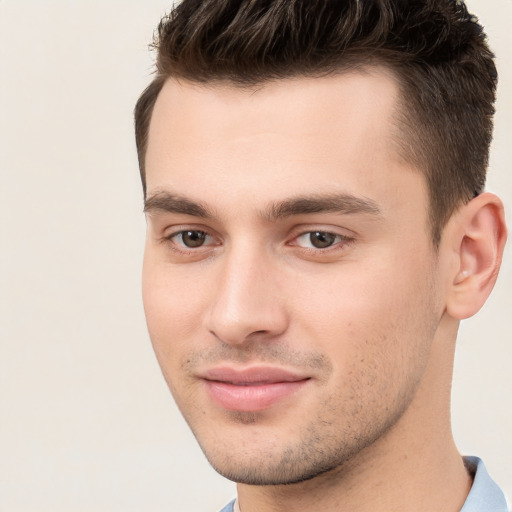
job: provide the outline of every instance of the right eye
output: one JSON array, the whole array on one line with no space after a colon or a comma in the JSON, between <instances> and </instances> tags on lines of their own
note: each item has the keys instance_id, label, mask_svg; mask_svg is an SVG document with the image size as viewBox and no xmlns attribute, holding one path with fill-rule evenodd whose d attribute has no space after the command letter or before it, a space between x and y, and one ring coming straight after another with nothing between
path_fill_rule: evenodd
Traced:
<instances>
[{"instance_id":1,"label":"right eye","mask_svg":"<svg viewBox=\"0 0 512 512\"><path fill-rule=\"evenodd\" d=\"M192 249L201 247L207 245L215 245L214 239L204 231L198 230L182 230L169 236L168 239L177 245L188 249Z\"/></svg>"}]
</instances>

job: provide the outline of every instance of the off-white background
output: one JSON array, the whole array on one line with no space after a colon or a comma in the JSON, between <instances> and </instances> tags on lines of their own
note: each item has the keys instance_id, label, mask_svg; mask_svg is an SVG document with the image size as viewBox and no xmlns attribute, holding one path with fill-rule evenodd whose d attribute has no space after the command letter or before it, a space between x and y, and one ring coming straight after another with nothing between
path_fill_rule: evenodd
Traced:
<instances>
[{"instance_id":1,"label":"off-white background","mask_svg":"<svg viewBox=\"0 0 512 512\"><path fill-rule=\"evenodd\" d=\"M138 95L150 78L151 58L147 48L155 24L170 5L167 0L31 0L0 0L0 264L0 512L122 511L216 511L234 494L234 486L210 469L171 400L152 353L145 329L139 288L144 226L141 197L132 131L132 109ZM499 286L481 315L465 323L460 336L454 384L454 427L461 451L481 455L495 477L512 497L512 375L512 254L509 246ZM469 3L485 24L498 57L501 81L489 186L506 200L508 220L512 220L512 75L511 0L473 0Z\"/></svg>"}]
</instances>

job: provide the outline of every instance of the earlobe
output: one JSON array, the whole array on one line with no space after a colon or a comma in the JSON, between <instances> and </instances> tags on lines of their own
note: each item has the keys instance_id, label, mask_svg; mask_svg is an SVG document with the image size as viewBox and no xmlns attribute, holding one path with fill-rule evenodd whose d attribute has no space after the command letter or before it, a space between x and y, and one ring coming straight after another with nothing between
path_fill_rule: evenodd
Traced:
<instances>
[{"instance_id":1,"label":"earlobe","mask_svg":"<svg viewBox=\"0 0 512 512\"><path fill-rule=\"evenodd\" d=\"M480 310L493 288L500 268L507 234L503 206L501 200L493 194L484 193L474 199L460 209L450 221L451 225L449 231L450 241L453 249L454 261L452 277L450 281L447 306L447 312L453 317L459 320L470 317Z\"/></svg>"}]
</instances>

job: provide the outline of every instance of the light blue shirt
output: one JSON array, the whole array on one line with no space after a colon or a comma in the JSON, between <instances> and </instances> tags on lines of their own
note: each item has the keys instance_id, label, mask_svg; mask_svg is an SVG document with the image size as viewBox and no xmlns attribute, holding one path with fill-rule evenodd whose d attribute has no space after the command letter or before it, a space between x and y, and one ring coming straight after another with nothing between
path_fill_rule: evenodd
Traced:
<instances>
[{"instance_id":1,"label":"light blue shirt","mask_svg":"<svg viewBox=\"0 0 512 512\"><path fill-rule=\"evenodd\" d=\"M465 462L470 471L474 473L474 479L472 487L464 504L460 512L508 512L507 503L504 494L495 482L491 478L488 473L482 460L476 457L465 457Z\"/></svg>"},{"instance_id":2,"label":"light blue shirt","mask_svg":"<svg viewBox=\"0 0 512 512\"><path fill-rule=\"evenodd\" d=\"M474 479L472 487L460 512L508 512L507 503L503 493L496 483L492 480L488 473L482 460L476 457L465 457L465 463L471 473L474 473ZM225 507L219 512L233 512L234 500Z\"/></svg>"}]
</instances>

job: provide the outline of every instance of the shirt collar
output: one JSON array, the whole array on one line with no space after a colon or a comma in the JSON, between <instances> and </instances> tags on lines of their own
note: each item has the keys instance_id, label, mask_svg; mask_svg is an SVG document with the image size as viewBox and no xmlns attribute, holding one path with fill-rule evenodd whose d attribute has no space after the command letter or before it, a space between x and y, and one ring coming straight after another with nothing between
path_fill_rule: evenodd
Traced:
<instances>
[{"instance_id":1,"label":"shirt collar","mask_svg":"<svg viewBox=\"0 0 512 512\"><path fill-rule=\"evenodd\" d=\"M474 476L473 484L466 500L460 512L484 512L488 511L497 512L508 512L507 503L504 494L494 481L490 477L482 460L476 457L464 457L464 461L467 468Z\"/></svg>"}]
</instances>

